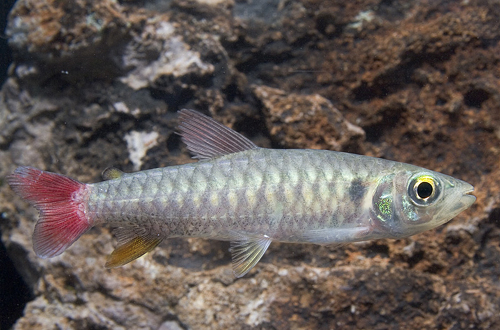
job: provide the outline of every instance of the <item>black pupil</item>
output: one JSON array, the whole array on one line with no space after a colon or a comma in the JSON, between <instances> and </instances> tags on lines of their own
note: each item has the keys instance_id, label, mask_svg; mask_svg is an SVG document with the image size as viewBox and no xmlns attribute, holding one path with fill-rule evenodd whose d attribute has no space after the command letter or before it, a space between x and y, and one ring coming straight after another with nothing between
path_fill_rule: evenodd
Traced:
<instances>
[{"instance_id":1,"label":"black pupil","mask_svg":"<svg viewBox=\"0 0 500 330\"><path fill-rule=\"evenodd\" d=\"M422 198L423 199L427 198L432 195L433 189L432 185L430 183L426 182L423 182L418 185L417 190L418 197Z\"/></svg>"}]
</instances>

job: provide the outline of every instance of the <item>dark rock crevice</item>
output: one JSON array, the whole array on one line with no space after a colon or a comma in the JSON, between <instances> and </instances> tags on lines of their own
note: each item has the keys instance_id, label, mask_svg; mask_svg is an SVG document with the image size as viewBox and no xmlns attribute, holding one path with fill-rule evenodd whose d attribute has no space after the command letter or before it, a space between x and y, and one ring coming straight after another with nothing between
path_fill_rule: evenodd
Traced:
<instances>
[{"instance_id":1,"label":"dark rock crevice","mask_svg":"<svg viewBox=\"0 0 500 330\"><path fill-rule=\"evenodd\" d=\"M16 269L13 262L8 255L4 245L0 240L0 329L8 329L23 315L23 311L27 303L34 298L34 294L22 278Z\"/></svg>"},{"instance_id":2,"label":"dark rock crevice","mask_svg":"<svg viewBox=\"0 0 500 330\"><path fill-rule=\"evenodd\" d=\"M12 51L9 47L7 38L4 32L7 24L7 17L15 2L15 0L3 0L0 6L0 86L2 86L7 77L7 71L13 59L12 55Z\"/></svg>"}]
</instances>

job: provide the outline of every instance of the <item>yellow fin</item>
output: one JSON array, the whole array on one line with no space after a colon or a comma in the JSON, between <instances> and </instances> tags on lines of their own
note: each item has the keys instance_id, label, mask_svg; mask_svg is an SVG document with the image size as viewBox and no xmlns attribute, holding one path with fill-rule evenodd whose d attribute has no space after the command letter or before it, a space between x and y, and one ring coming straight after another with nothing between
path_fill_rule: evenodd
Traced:
<instances>
[{"instance_id":1,"label":"yellow fin","mask_svg":"<svg viewBox=\"0 0 500 330\"><path fill-rule=\"evenodd\" d=\"M109 256L105 265L106 268L113 268L122 266L138 258L154 249L162 241L161 237L140 237L135 237L129 241L123 244L118 246Z\"/></svg>"},{"instance_id":2,"label":"yellow fin","mask_svg":"<svg viewBox=\"0 0 500 330\"><path fill-rule=\"evenodd\" d=\"M118 169L113 167L107 167L102 173L102 177L104 180L108 180L117 179L123 176L125 173Z\"/></svg>"}]
</instances>

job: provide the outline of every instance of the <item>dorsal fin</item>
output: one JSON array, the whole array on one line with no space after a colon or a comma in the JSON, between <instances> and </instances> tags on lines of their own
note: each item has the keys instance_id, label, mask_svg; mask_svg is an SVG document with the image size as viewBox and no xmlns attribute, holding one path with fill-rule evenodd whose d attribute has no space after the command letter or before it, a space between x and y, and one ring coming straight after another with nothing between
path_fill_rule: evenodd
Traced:
<instances>
[{"instance_id":1,"label":"dorsal fin","mask_svg":"<svg viewBox=\"0 0 500 330\"><path fill-rule=\"evenodd\" d=\"M194 153L194 158L207 159L237 152L258 148L254 143L242 135L227 127L219 123L213 119L196 111L187 109L183 109L179 111L179 132L183 141L187 146L190 152Z\"/></svg>"}]
</instances>

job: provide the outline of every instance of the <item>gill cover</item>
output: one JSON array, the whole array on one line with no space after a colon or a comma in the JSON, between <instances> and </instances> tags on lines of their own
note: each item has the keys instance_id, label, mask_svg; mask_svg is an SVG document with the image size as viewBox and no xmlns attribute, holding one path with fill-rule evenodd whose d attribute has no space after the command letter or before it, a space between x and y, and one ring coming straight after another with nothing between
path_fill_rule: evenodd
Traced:
<instances>
[{"instance_id":1,"label":"gill cover","mask_svg":"<svg viewBox=\"0 0 500 330\"><path fill-rule=\"evenodd\" d=\"M386 228L391 228L394 221L395 213L394 203L393 188L393 183L395 174L390 174L382 177L379 181L372 200L372 218L382 226Z\"/></svg>"}]
</instances>

